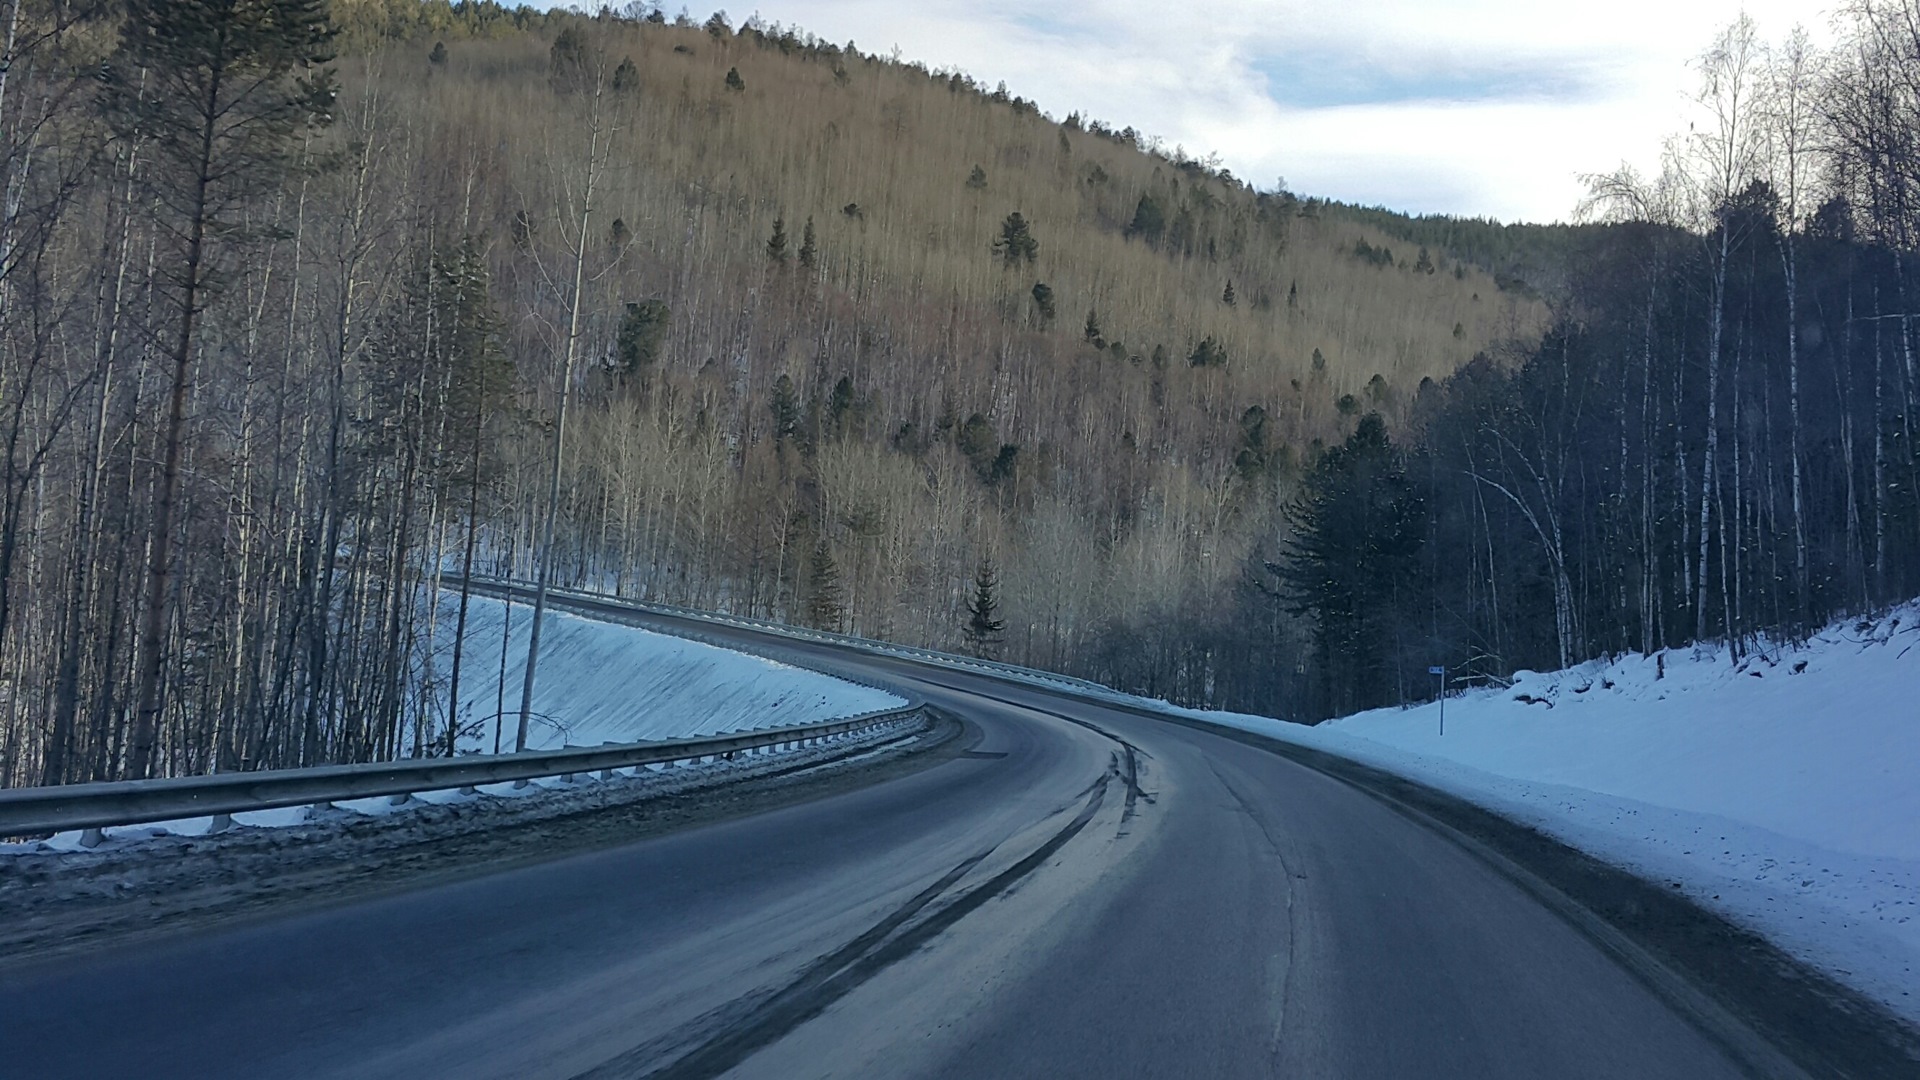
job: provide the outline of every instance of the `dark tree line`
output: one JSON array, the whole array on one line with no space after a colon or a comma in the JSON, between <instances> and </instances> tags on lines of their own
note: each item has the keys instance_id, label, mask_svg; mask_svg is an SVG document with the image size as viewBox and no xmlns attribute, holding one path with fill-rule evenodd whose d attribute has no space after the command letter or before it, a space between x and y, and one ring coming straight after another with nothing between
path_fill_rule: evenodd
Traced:
<instances>
[{"instance_id":1,"label":"dark tree line","mask_svg":"<svg viewBox=\"0 0 1920 1080\"><path fill-rule=\"evenodd\" d=\"M1914 432L1920 394L1915 321L1920 312L1920 29L1912 4L1859 4L1848 44L1818 72L1800 37L1766 57L1743 20L1702 59L1710 124L1655 183L1624 175L1595 180L1596 203L1614 223L1579 234L1557 323L1538 345L1512 357L1480 358L1442 383L1421 386L1403 451L1392 450L1372 417L1309 472L1275 571L1285 603L1307 619L1314 651L1307 712L1327 715L1421 696L1425 666L1442 663L1464 681L1707 640L1727 641L1736 659L1760 640L1795 639L1840 613L1864 611L1920 593L1920 460Z\"/></svg>"}]
</instances>

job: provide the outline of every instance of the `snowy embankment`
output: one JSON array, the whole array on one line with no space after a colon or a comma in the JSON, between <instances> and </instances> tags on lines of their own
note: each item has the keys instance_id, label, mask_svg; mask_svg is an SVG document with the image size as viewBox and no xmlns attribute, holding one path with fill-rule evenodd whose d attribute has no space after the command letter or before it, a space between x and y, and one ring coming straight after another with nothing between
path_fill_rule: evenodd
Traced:
<instances>
[{"instance_id":1,"label":"snowy embankment","mask_svg":"<svg viewBox=\"0 0 1920 1080\"><path fill-rule=\"evenodd\" d=\"M891 693L754 656L646 630L548 610L526 744L530 750L674 739L828 721L904 706L907 702ZM513 750L531 621L528 605L471 597L462 662L459 752L466 754ZM104 829L104 840L133 842L161 835L201 836L215 826L213 817L200 817ZM338 802L341 812L383 816L419 803L449 803L477 797L444 790L397 804L387 796ZM447 594L440 605L437 635L446 644L435 656L436 680L443 698L449 676L458 597ZM301 826L316 817L312 808L301 806L234 814L234 824L256 827ZM39 842L0 844L0 854L83 850L83 833L73 830ZM481 785L480 797L513 798L537 795L560 784L558 780Z\"/></svg>"},{"instance_id":2,"label":"snowy embankment","mask_svg":"<svg viewBox=\"0 0 1920 1080\"><path fill-rule=\"evenodd\" d=\"M765 659L635 627L548 610L544 627L528 739L529 750L678 738L831 720L905 705L897 695ZM459 695L462 752L492 752L502 709L501 748L512 750L527 652L530 607L477 596L470 598ZM439 611L437 637L450 642L456 622L457 596L446 595ZM447 647L437 658L439 688L444 694L452 655Z\"/></svg>"},{"instance_id":3,"label":"snowy embankment","mask_svg":"<svg viewBox=\"0 0 1920 1080\"><path fill-rule=\"evenodd\" d=\"M1802 649L1756 651L1735 667L1724 649L1670 650L1663 659L1635 656L1549 674L1519 673L1510 688L1475 690L1447 700L1443 736L1437 704L1366 712L1312 727L1235 714L1191 712L1196 717L1323 749L1425 782L1526 823L1648 879L1671 882L1694 898L1883 1003L1910 1022L1920 1022L1920 603L1880 618L1831 626Z\"/></svg>"}]
</instances>

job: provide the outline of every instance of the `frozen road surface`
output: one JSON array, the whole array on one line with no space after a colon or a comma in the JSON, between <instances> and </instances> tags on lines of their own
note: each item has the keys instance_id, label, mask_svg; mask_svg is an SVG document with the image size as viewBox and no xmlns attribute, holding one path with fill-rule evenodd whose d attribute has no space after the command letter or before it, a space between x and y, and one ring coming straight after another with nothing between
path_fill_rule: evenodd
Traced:
<instances>
[{"instance_id":1,"label":"frozen road surface","mask_svg":"<svg viewBox=\"0 0 1920 1080\"><path fill-rule=\"evenodd\" d=\"M1252 741L990 680L808 646L844 669L909 685L963 725L963 734L920 766L792 805L447 883L90 954L0 969L0 1072L10 1077L1006 1077L1706 1078L1803 1074L1760 1035L1674 973L1647 963L1469 838Z\"/></svg>"}]
</instances>

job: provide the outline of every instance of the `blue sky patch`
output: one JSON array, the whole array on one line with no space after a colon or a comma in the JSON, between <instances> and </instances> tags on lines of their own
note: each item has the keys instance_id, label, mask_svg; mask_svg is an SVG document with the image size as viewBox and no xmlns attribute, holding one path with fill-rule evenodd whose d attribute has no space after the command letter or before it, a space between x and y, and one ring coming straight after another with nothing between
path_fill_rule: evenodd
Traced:
<instances>
[{"instance_id":1,"label":"blue sky patch","mask_svg":"<svg viewBox=\"0 0 1920 1080\"><path fill-rule=\"evenodd\" d=\"M1302 50L1255 58L1250 65L1266 78L1268 96L1283 107L1308 109L1346 106L1452 102L1545 101L1567 102L1587 99L1597 92L1591 72L1580 60L1544 57L1489 62L1426 62L1396 58L1391 63L1360 53L1340 53L1329 50Z\"/></svg>"}]
</instances>

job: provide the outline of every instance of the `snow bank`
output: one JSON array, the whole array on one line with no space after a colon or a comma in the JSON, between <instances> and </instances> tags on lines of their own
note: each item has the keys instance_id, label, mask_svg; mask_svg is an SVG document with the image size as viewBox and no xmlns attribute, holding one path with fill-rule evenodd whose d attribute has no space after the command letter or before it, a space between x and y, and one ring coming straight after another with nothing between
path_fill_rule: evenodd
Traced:
<instances>
[{"instance_id":1,"label":"snow bank","mask_svg":"<svg viewBox=\"0 0 1920 1080\"><path fill-rule=\"evenodd\" d=\"M893 694L772 661L625 625L549 610L543 632L528 744L530 750L676 738L832 720L906 704ZM505 705L501 749L512 750L532 611L526 603L513 604L477 596L470 598L460 686L461 752L492 752L496 718ZM458 597L444 594L438 615L436 664L440 693L445 694ZM506 639L503 687L502 640Z\"/></svg>"},{"instance_id":2,"label":"snow bank","mask_svg":"<svg viewBox=\"0 0 1920 1080\"><path fill-rule=\"evenodd\" d=\"M549 610L543 636L527 748L537 750L690 737L834 720L906 705L897 695L761 658L637 628ZM532 612L525 603L513 605L478 596L470 598L460 686L461 753L491 753L503 701L498 743L504 752L513 749ZM104 829L109 841L134 841L167 835L206 836L215 819L198 817ZM435 676L442 696L450 673L452 635L457 615L458 596L444 596L438 614ZM400 805L385 797L338 802L339 811L382 817L425 802L440 803L466 798L451 792L426 793ZM233 814L235 824L266 829L302 825L313 817L307 806ZM0 854L87 850L77 829L37 842L0 844ZM562 784L549 777L523 787L507 784L481 786L481 793L502 798L536 794Z\"/></svg>"},{"instance_id":3,"label":"snow bank","mask_svg":"<svg viewBox=\"0 0 1920 1080\"><path fill-rule=\"evenodd\" d=\"M1920 603L1877 620L1833 625L1800 650L1765 649L1734 667L1723 648L1667 652L1662 660L1635 656L1549 674L1522 672L1508 689L1476 690L1448 700L1442 736L1437 705L1366 712L1310 728L1259 717L1178 710L1196 717L1337 753L1414 778L1525 822L1644 877L1676 883L1697 900L1920 1023Z\"/></svg>"}]
</instances>

